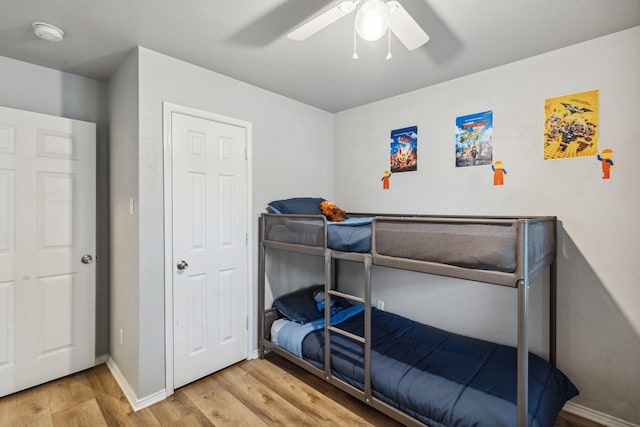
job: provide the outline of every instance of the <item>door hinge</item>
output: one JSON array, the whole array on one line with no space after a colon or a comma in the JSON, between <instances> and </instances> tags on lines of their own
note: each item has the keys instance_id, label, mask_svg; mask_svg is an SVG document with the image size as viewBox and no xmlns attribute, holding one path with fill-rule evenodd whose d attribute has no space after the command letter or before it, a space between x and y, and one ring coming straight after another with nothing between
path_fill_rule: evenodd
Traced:
<instances>
[{"instance_id":1,"label":"door hinge","mask_svg":"<svg viewBox=\"0 0 640 427\"><path fill-rule=\"evenodd\" d=\"M249 321L248 317L249 316L245 317L245 322L246 330L250 329L249 328Z\"/></svg>"},{"instance_id":2,"label":"door hinge","mask_svg":"<svg viewBox=\"0 0 640 427\"><path fill-rule=\"evenodd\" d=\"M248 150L246 146L245 147L244 152L245 160L248 160Z\"/></svg>"},{"instance_id":3,"label":"door hinge","mask_svg":"<svg viewBox=\"0 0 640 427\"><path fill-rule=\"evenodd\" d=\"M247 246L249 242L248 241L248 233L245 233L245 243Z\"/></svg>"}]
</instances>

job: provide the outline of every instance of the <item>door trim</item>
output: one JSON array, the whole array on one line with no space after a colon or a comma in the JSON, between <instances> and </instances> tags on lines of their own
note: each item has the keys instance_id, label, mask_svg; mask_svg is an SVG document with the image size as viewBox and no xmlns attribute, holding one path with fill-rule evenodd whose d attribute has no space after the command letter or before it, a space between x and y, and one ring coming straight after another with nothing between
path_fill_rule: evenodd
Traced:
<instances>
[{"instance_id":1,"label":"door trim","mask_svg":"<svg viewBox=\"0 0 640 427\"><path fill-rule=\"evenodd\" d=\"M247 275L246 279L247 289L247 313L248 319L247 342L247 359L252 358L251 339L256 333L255 327L254 292L251 279L253 275L253 255L254 241L252 227L252 123L245 121L167 102L163 102L163 159L164 195L164 247L165 269L164 275L165 293L165 385L166 397L174 393L174 353L173 284L173 234L172 227L173 223L172 184L172 141L171 137L172 127L171 117L172 113L177 113L240 127L246 129L247 169L247 222L246 226L248 236L247 249Z\"/></svg>"}]
</instances>

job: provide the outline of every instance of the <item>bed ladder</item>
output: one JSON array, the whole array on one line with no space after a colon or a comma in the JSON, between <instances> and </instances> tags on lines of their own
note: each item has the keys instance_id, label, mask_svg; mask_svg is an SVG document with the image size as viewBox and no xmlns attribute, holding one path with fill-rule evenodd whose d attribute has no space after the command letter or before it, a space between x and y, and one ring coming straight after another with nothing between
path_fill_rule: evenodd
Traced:
<instances>
[{"instance_id":1,"label":"bed ladder","mask_svg":"<svg viewBox=\"0 0 640 427\"><path fill-rule=\"evenodd\" d=\"M363 399L367 404L372 404L371 381L371 277L372 258L371 254L338 252L327 249L325 256L325 307L329 307L331 296L340 297L352 301L364 304L364 336L356 335L330 324L330 310L325 310L325 331L324 336L325 344L324 348L325 374L326 380L340 386L341 381L333 382L331 372L331 333L340 334L362 344L364 348L364 389L361 394ZM364 267L364 298L344 293L332 288L332 284L337 282L337 268L333 260L344 260L361 263Z\"/></svg>"}]
</instances>

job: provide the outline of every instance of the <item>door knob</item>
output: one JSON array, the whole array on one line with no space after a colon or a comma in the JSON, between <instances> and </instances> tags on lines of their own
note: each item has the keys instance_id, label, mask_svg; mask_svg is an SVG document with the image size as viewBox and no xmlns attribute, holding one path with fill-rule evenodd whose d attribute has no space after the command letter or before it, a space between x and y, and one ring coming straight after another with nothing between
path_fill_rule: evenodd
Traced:
<instances>
[{"instance_id":1,"label":"door knob","mask_svg":"<svg viewBox=\"0 0 640 427\"><path fill-rule=\"evenodd\" d=\"M81 262L85 264L89 264L93 261L93 257L91 255L87 254L86 254L81 257Z\"/></svg>"},{"instance_id":2,"label":"door knob","mask_svg":"<svg viewBox=\"0 0 640 427\"><path fill-rule=\"evenodd\" d=\"M178 270L186 270L184 269L188 268L188 263L186 261L182 260L178 262L177 265Z\"/></svg>"}]
</instances>

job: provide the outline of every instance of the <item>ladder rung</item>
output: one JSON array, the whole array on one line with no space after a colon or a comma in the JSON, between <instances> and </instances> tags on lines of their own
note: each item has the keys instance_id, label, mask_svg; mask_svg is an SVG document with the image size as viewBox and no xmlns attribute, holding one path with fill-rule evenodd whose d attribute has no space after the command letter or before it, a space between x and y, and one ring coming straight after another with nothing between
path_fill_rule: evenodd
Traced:
<instances>
[{"instance_id":1,"label":"ladder rung","mask_svg":"<svg viewBox=\"0 0 640 427\"><path fill-rule=\"evenodd\" d=\"M328 294L344 298L350 300L362 303L366 303L364 299L353 295L343 293L338 291L332 290L330 290Z\"/></svg>"},{"instance_id":2,"label":"ladder rung","mask_svg":"<svg viewBox=\"0 0 640 427\"><path fill-rule=\"evenodd\" d=\"M334 332L350 338L363 344L365 343L365 339L364 338L341 329L331 326L327 328L332 332Z\"/></svg>"}]
</instances>

